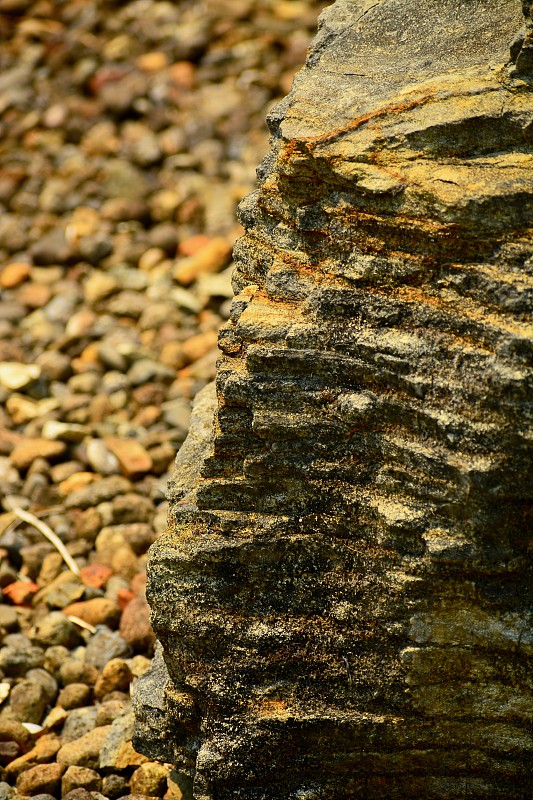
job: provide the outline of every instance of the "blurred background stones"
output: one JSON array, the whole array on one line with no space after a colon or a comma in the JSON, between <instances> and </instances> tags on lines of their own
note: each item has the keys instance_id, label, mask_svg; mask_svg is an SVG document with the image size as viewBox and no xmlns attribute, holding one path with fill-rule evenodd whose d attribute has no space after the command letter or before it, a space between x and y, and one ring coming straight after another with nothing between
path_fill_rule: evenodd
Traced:
<instances>
[{"instance_id":1,"label":"blurred background stones","mask_svg":"<svg viewBox=\"0 0 533 800\"><path fill-rule=\"evenodd\" d=\"M0 591L0 798L38 795L70 798L180 795L167 770L132 751L129 685L147 669L154 645L145 593L146 550L167 526L165 489L176 453L188 431L191 399L215 376L217 330L229 311L232 245L242 231L234 216L238 202L255 187L255 170L267 150L266 114L271 104L288 92L295 72L302 64L323 3L312 0L209 0L205 2L0 0ZM39 527L46 523L74 561L75 571ZM17 509L30 513L30 523L17 516Z\"/></svg>"}]
</instances>

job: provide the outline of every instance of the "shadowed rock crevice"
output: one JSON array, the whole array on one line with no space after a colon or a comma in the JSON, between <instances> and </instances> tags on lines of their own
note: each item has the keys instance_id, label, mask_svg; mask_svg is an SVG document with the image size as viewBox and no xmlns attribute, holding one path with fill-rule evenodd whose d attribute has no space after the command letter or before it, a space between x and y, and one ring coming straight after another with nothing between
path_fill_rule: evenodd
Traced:
<instances>
[{"instance_id":1,"label":"shadowed rock crevice","mask_svg":"<svg viewBox=\"0 0 533 800\"><path fill-rule=\"evenodd\" d=\"M532 152L533 102L527 64L529 5L525 37L509 46L523 22L519 2L485 3L339 0L322 15L318 36L290 95L269 116L272 149L258 171L259 189L240 206L246 234L236 246L235 296L231 318L221 333L213 439L208 397L199 399L198 420L172 487L170 530L151 550L149 597L167 672L157 667L153 691L163 696L166 721L153 724L148 746L142 742L151 704L139 698L137 745L154 757L159 730L162 759L172 756L194 800L347 800L351 798L527 798L531 779L531 612L527 547L531 465L531 313L533 250ZM150 677L142 691L149 698Z\"/></svg>"}]
</instances>

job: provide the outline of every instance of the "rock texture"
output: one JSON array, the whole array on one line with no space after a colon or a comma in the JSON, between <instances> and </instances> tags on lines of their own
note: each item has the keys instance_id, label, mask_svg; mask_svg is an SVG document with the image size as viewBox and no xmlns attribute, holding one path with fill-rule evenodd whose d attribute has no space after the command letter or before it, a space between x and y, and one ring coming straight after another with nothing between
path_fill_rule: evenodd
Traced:
<instances>
[{"instance_id":1,"label":"rock texture","mask_svg":"<svg viewBox=\"0 0 533 800\"><path fill-rule=\"evenodd\" d=\"M196 424L190 462L171 487L171 528L151 549L148 595L163 653L138 688L136 746L151 756L175 761L183 796L197 800L293 800L529 798L531 777L531 622L527 551L531 464L531 303L533 260L533 100L530 56L531 12L530 3L444 0L339 0L322 15L318 36L290 95L269 116L273 148L259 169L259 190L240 206L246 234L237 245L232 318L220 333L214 442L204 424ZM517 36L525 11L527 31Z\"/></svg>"}]
</instances>

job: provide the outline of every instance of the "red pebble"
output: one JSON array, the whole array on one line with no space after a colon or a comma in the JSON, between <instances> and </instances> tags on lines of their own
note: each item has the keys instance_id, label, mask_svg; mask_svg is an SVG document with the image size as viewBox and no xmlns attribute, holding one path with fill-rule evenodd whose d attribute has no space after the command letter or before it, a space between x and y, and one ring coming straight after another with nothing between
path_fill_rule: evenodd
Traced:
<instances>
[{"instance_id":1,"label":"red pebble","mask_svg":"<svg viewBox=\"0 0 533 800\"><path fill-rule=\"evenodd\" d=\"M29 604L39 588L33 581L26 581L18 580L4 587L2 591L3 595L9 599L14 605L22 605Z\"/></svg>"},{"instance_id":2,"label":"red pebble","mask_svg":"<svg viewBox=\"0 0 533 800\"><path fill-rule=\"evenodd\" d=\"M118 590L116 600L119 608L123 611L129 603L134 597L134 593L127 589L122 588Z\"/></svg>"},{"instance_id":3,"label":"red pebble","mask_svg":"<svg viewBox=\"0 0 533 800\"><path fill-rule=\"evenodd\" d=\"M80 577L82 581L86 586L98 589L104 587L113 573L112 569L106 565L95 563L81 568L80 573Z\"/></svg>"}]
</instances>

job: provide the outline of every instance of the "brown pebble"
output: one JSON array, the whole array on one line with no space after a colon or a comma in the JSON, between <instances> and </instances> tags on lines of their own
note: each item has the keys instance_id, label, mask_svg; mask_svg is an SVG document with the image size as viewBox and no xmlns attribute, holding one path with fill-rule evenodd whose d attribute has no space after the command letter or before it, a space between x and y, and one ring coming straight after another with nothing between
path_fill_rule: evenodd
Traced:
<instances>
[{"instance_id":1,"label":"brown pebble","mask_svg":"<svg viewBox=\"0 0 533 800\"><path fill-rule=\"evenodd\" d=\"M39 589L38 585L32 581L15 581L2 588L2 594L12 603L18 606L30 603L32 599Z\"/></svg>"},{"instance_id":2,"label":"brown pebble","mask_svg":"<svg viewBox=\"0 0 533 800\"><path fill-rule=\"evenodd\" d=\"M18 794L31 796L42 793L48 793L55 795L60 789L61 778L66 769L65 765L58 763L37 765L25 771L19 775L16 785Z\"/></svg>"},{"instance_id":3,"label":"brown pebble","mask_svg":"<svg viewBox=\"0 0 533 800\"><path fill-rule=\"evenodd\" d=\"M164 52L158 51L154 51L152 52L148 52L141 55L136 59L136 64L139 69L145 72L157 72L168 66L168 57Z\"/></svg>"},{"instance_id":4,"label":"brown pebble","mask_svg":"<svg viewBox=\"0 0 533 800\"><path fill-rule=\"evenodd\" d=\"M36 765L50 762L56 755L61 745L61 740L56 734L44 734L36 743L34 747L23 755L13 761L6 766L6 775L11 779L15 779L23 772Z\"/></svg>"},{"instance_id":5,"label":"brown pebble","mask_svg":"<svg viewBox=\"0 0 533 800\"><path fill-rule=\"evenodd\" d=\"M15 287L21 283L29 277L31 270L31 265L24 262L13 262L6 265L0 273L0 287L7 289Z\"/></svg>"},{"instance_id":6,"label":"brown pebble","mask_svg":"<svg viewBox=\"0 0 533 800\"><path fill-rule=\"evenodd\" d=\"M131 709L131 701L129 699L108 699L106 698L102 700L98 706L97 714L95 722L96 726L109 725L116 719L122 716Z\"/></svg>"},{"instance_id":7,"label":"brown pebble","mask_svg":"<svg viewBox=\"0 0 533 800\"><path fill-rule=\"evenodd\" d=\"M57 755L57 760L59 764L68 766L73 765L87 767L93 769L99 769L100 753L105 739L111 729L111 726L101 726L92 730L73 741L62 746Z\"/></svg>"},{"instance_id":8,"label":"brown pebble","mask_svg":"<svg viewBox=\"0 0 533 800\"><path fill-rule=\"evenodd\" d=\"M64 686L74 683L78 683L92 686L95 684L99 674L97 668L84 662L73 660L63 663L59 670L59 678Z\"/></svg>"},{"instance_id":9,"label":"brown pebble","mask_svg":"<svg viewBox=\"0 0 533 800\"><path fill-rule=\"evenodd\" d=\"M94 563L83 567L80 571L80 577L85 586L95 588L103 588L113 573L110 567L98 563Z\"/></svg>"},{"instance_id":10,"label":"brown pebble","mask_svg":"<svg viewBox=\"0 0 533 800\"><path fill-rule=\"evenodd\" d=\"M51 288L45 285L32 283L26 283L20 287L17 293L17 300L23 305L29 308L34 309L41 308L48 303L52 295Z\"/></svg>"},{"instance_id":11,"label":"brown pebble","mask_svg":"<svg viewBox=\"0 0 533 800\"><path fill-rule=\"evenodd\" d=\"M92 693L91 687L81 683L70 683L61 690L57 699L57 704L67 710L83 707L90 704Z\"/></svg>"},{"instance_id":12,"label":"brown pebble","mask_svg":"<svg viewBox=\"0 0 533 800\"><path fill-rule=\"evenodd\" d=\"M228 241L222 237L215 237L206 244L195 253L180 261L173 270L173 276L175 280L182 284L186 285L191 283L202 274L219 271L229 263L232 248Z\"/></svg>"},{"instance_id":13,"label":"brown pebble","mask_svg":"<svg viewBox=\"0 0 533 800\"><path fill-rule=\"evenodd\" d=\"M102 787L102 780L98 772L89 768L76 766L73 765L68 767L62 778L61 787L63 797L74 789L84 789L88 791L100 791Z\"/></svg>"},{"instance_id":14,"label":"brown pebble","mask_svg":"<svg viewBox=\"0 0 533 800\"><path fill-rule=\"evenodd\" d=\"M116 457L120 465L122 472L128 477L149 472L152 466L152 461L148 453L140 443L133 439L123 439L116 437L106 437L104 441L107 447Z\"/></svg>"},{"instance_id":15,"label":"brown pebble","mask_svg":"<svg viewBox=\"0 0 533 800\"><path fill-rule=\"evenodd\" d=\"M133 598L123 611L119 629L120 634L129 645L137 652L152 653L155 642L155 636L150 623L150 608L145 598L141 595Z\"/></svg>"},{"instance_id":16,"label":"brown pebble","mask_svg":"<svg viewBox=\"0 0 533 800\"><path fill-rule=\"evenodd\" d=\"M163 797L167 789L167 781L169 774L169 769L162 764L154 762L148 762L139 766L130 779L130 785L132 793L146 795L153 797Z\"/></svg>"},{"instance_id":17,"label":"brown pebble","mask_svg":"<svg viewBox=\"0 0 533 800\"><path fill-rule=\"evenodd\" d=\"M59 483L58 488L59 493L63 496L67 496L72 492L83 488L98 478L94 473L81 471L71 475Z\"/></svg>"},{"instance_id":18,"label":"brown pebble","mask_svg":"<svg viewBox=\"0 0 533 800\"><path fill-rule=\"evenodd\" d=\"M14 467L21 470L27 469L38 458L55 459L63 454L66 450L66 443L59 441L54 441L42 438L25 439L15 445L11 453L11 460Z\"/></svg>"},{"instance_id":19,"label":"brown pebble","mask_svg":"<svg viewBox=\"0 0 533 800\"><path fill-rule=\"evenodd\" d=\"M83 787L77 787L72 789L68 792L63 794L62 795L63 800L94 800L93 796L90 791Z\"/></svg>"},{"instance_id":20,"label":"brown pebble","mask_svg":"<svg viewBox=\"0 0 533 800\"><path fill-rule=\"evenodd\" d=\"M97 597L87 600L73 603L63 608L63 613L68 615L77 617L94 626L103 624L114 629L120 620L120 610L114 602L108 598L102 597Z\"/></svg>"},{"instance_id":21,"label":"brown pebble","mask_svg":"<svg viewBox=\"0 0 533 800\"><path fill-rule=\"evenodd\" d=\"M116 658L109 661L104 667L101 674L96 683L95 688L95 697L99 700L112 691L128 691L133 676L129 667L124 659Z\"/></svg>"}]
</instances>

